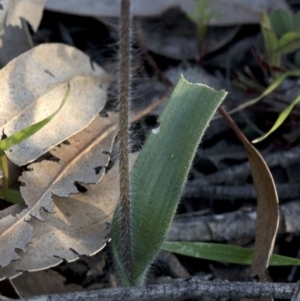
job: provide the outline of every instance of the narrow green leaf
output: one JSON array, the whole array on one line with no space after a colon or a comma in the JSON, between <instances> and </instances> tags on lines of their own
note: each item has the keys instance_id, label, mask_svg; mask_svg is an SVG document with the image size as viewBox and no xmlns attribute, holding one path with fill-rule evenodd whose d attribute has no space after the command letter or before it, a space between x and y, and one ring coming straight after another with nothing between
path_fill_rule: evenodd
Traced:
<instances>
[{"instance_id":1,"label":"narrow green leaf","mask_svg":"<svg viewBox=\"0 0 300 301\"><path fill-rule=\"evenodd\" d=\"M7 189L5 190L0 191L0 197L4 199L6 201L10 203L15 204L22 203L24 201L20 192L15 190Z\"/></svg>"},{"instance_id":2,"label":"narrow green leaf","mask_svg":"<svg viewBox=\"0 0 300 301\"><path fill-rule=\"evenodd\" d=\"M7 158L4 152L2 151L0 151L0 171L1 169L3 173L2 182L2 186L3 190L7 190L8 189L9 181L9 171Z\"/></svg>"},{"instance_id":3,"label":"narrow green leaf","mask_svg":"<svg viewBox=\"0 0 300 301\"><path fill-rule=\"evenodd\" d=\"M274 48L274 53L280 55L290 53L300 48L300 33L294 32L289 32L285 34L279 39L277 48L275 50Z\"/></svg>"},{"instance_id":4,"label":"narrow green leaf","mask_svg":"<svg viewBox=\"0 0 300 301\"><path fill-rule=\"evenodd\" d=\"M262 94L255 98L246 102L239 106L229 112L229 114L232 114L245 108L255 104L256 103L271 93L278 87L279 87L282 82L288 77L291 76L300 77L300 70L291 70L293 71L289 71L277 77L270 86L266 88Z\"/></svg>"},{"instance_id":5,"label":"narrow green leaf","mask_svg":"<svg viewBox=\"0 0 300 301\"><path fill-rule=\"evenodd\" d=\"M252 141L252 143L257 143L263 140L267 137L277 129L279 128L289 115L294 107L294 106L300 102L300 95L284 110L283 110L272 127L267 133L260 137Z\"/></svg>"},{"instance_id":6,"label":"narrow green leaf","mask_svg":"<svg viewBox=\"0 0 300 301\"><path fill-rule=\"evenodd\" d=\"M293 21L291 17L287 11L286 10L278 9L277 10L273 10L269 15L269 17L271 25L272 30L275 32L278 37L280 37L286 33L293 30Z\"/></svg>"},{"instance_id":7,"label":"narrow green leaf","mask_svg":"<svg viewBox=\"0 0 300 301\"><path fill-rule=\"evenodd\" d=\"M253 256L254 250L238 246L224 244L212 243L188 242L171 242L167 241L163 243L162 248L167 251L182 255L203 259L212 260L214 261L230 263L246 265L251 265ZM273 254L270 260L270 266L287 266L300 265L300 259L294 258Z\"/></svg>"},{"instance_id":8,"label":"narrow green leaf","mask_svg":"<svg viewBox=\"0 0 300 301\"><path fill-rule=\"evenodd\" d=\"M131 222L132 268L133 282L122 280L126 285L137 285L142 283L147 269L156 256L168 232L179 202L184 185L196 151L202 136L217 108L226 96L226 91L217 92L205 85L197 84L191 84L181 77L164 111L159 119L160 126L150 136L143 148L131 172L132 191L131 196ZM112 225L112 249L122 277L126 278L122 262L121 244L120 246L122 229L119 221L117 208Z\"/></svg>"},{"instance_id":9,"label":"narrow green leaf","mask_svg":"<svg viewBox=\"0 0 300 301\"><path fill-rule=\"evenodd\" d=\"M36 123L21 130L8 137L1 141L0 142L0 150L7 150L20 143L36 133L37 132L52 120L54 116L58 113L65 103L69 95L70 90L70 86L68 84L68 87L66 91L62 101L59 107L56 111L46 118L41 121Z\"/></svg>"}]
</instances>

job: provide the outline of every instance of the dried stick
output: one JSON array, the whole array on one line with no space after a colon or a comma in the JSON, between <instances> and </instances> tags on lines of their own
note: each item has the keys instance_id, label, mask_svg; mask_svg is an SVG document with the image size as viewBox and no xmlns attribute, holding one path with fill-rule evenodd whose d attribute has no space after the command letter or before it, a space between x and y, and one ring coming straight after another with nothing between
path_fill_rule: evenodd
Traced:
<instances>
[{"instance_id":1,"label":"dried stick","mask_svg":"<svg viewBox=\"0 0 300 301\"><path fill-rule=\"evenodd\" d=\"M27 299L20 299L20 301L77 301L81 300L90 301L143 301L158 300L171 301L202 297L206 297L218 299L229 298L267 298L288 299L292 298L297 287L297 283L268 283L238 282L200 281L196 279L190 278L173 283L133 287L109 289L98 290L82 292L76 292L64 294L50 295L40 296Z\"/></svg>"}]
</instances>

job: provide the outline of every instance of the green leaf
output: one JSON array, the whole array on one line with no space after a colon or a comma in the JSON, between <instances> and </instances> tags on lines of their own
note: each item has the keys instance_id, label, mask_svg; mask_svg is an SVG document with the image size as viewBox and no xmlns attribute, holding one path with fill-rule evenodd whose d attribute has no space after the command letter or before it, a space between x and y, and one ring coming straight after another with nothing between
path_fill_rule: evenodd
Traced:
<instances>
[{"instance_id":1,"label":"green leaf","mask_svg":"<svg viewBox=\"0 0 300 301\"><path fill-rule=\"evenodd\" d=\"M9 185L9 170L7 158L4 152L2 151L0 151L0 171L1 169L3 173L2 182L2 188L3 190L7 190Z\"/></svg>"},{"instance_id":2,"label":"green leaf","mask_svg":"<svg viewBox=\"0 0 300 301\"><path fill-rule=\"evenodd\" d=\"M261 29L264 39L265 44L265 48L266 58L269 63L272 64L272 54L273 50L277 48L278 44L278 40L276 35L274 31L272 30L269 17L268 16L266 13L263 13L262 16L261 25Z\"/></svg>"},{"instance_id":3,"label":"green leaf","mask_svg":"<svg viewBox=\"0 0 300 301\"><path fill-rule=\"evenodd\" d=\"M278 9L277 10L273 10L269 15L269 17L271 25L272 30L276 33L277 37L280 37L286 33L293 30L293 21L291 17L287 11L286 10Z\"/></svg>"},{"instance_id":4,"label":"green leaf","mask_svg":"<svg viewBox=\"0 0 300 301\"><path fill-rule=\"evenodd\" d=\"M252 143L257 143L263 140L267 137L277 129L279 128L289 115L294 107L294 106L300 102L300 94L286 109L282 111L278 118L272 127L267 133L260 137L252 141Z\"/></svg>"},{"instance_id":5,"label":"green leaf","mask_svg":"<svg viewBox=\"0 0 300 301\"><path fill-rule=\"evenodd\" d=\"M177 208L184 185L196 151L204 132L217 108L226 96L226 91L217 92L205 85L199 84L191 84L181 77L164 111L158 120L160 124L159 128L152 132L148 140L144 146L132 170L131 175L132 190L131 194L130 221L132 251L131 255L133 282L128 279L124 263L126 255L122 255L122 227L119 222L118 209L116 211L112 225L112 248L118 267L120 277L123 285L137 285L142 283L149 266L156 256L167 235Z\"/></svg>"},{"instance_id":6,"label":"green leaf","mask_svg":"<svg viewBox=\"0 0 300 301\"><path fill-rule=\"evenodd\" d=\"M300 48L300 33L294 32L289 32L285 34L279 39L277 48L274 51L275 54L285 54L290 53Z\"/></svg>"},{"instance_id":7,"label":"green leaf","mask_svg":"<svg viewBox=\"0 0 300 301\"><path fill-rule=\"evenodd\" d=\"M164 250L172 252L178 254L197 258L230 263L246 265L251 265L253 256L254 250L238 246L224 244L212 243L188 242L171 242L165 241L162 247ZM287 257L273 254L270 260L270 266L287 266L300 265L300 259Z\"/></svg>"},{"instance_id":8,"label":"green leaf","mask_svg":"<svg viewBox=\"0 0 300 301\"><path fill-rule=\"evenodd\" d=\"M283 81L289 76L300 77L300 70L291 70L293 71L289 71L277 77L270 86L266 88L262 94L257 97L242 104L229 112L229 114L232 114L238 111L255 104L256 103L271 93L277 88L278 88Z\"/></svg>"},{"instance_id":9,"label":"green leaf","mask_svg":"<svg viewBox=\"0 0 300 301\"><path fill-rule=\"evenodd\" d=\"M300 10L294 15L293 22L293 30L299 32L300 32Z\"/></svg>"},{"instance_id":10,"label":"green leaf","mask_svg":"<svg viewBox=\"0 0 300 301\"><path fill-rule=\"evenodd\" d=\"M0 142L0 151L7 150L20 143L36 133L52 120L54 116L58 113L65 103L69 95L70 90L70 86L68 84L68 87L66 91L62 101L59 107L56 111L46 118L41 121L36 123L21 130L8 137L1 141Z\"/></svg>"},{"instance_id":11,"label":"green leaf","mask_svg":"<svg viewBox=\"0 0 300 301\"><path fill-rule=\"evenodd\" d=\"M294 62L299 68L300 66L300 50L296 52L294 56Z\"/></svg>"},{"instance_id":12,"label":"green leaf","mask_svg":"<svg viewBox=\"0 0 300 301\"><path fill-rule=\"evenodd\" d=\"M22 203L24 201L20 192L15 190L7 189L5 190L0 191L0 197L4 199L6 201L10 203L15 204Z\"/></svg>"}]
</instances>

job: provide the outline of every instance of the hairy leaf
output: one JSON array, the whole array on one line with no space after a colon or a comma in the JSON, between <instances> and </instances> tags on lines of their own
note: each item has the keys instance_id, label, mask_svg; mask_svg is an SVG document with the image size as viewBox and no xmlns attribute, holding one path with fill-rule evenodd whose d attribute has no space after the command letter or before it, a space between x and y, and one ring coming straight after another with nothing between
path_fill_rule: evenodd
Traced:
<instances>
[{"instance_id":1,"label":"hairy leaf","mask_svg":"<svg viewBox=\"0 0 300 301\"><path fill-rule=\"evenodd\" d=\"M156 255L168 232L178 204L194 155L204 131L217 108L226 95L225 91L217 92L205 85L189 83L182 77L179 81L164 111L159 119L160 126L151 135L143 148L131 173L132 182L130 227L131 235L131 252L132 272L133 280L129 279L123 264L122 241L122 230L124 226L120 222L117 208L112 227L112 247L117 265L122 276L122 283L127 285L141 283L149 266Z\"/></svg>"}]
</instances>

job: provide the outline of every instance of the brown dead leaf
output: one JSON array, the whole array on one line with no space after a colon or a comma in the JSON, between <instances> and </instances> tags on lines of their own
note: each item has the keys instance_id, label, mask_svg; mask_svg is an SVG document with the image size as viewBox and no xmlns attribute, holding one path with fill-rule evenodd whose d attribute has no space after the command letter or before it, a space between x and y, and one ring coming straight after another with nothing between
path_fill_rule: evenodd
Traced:
<instances>
[{"instance_id":1,"label":"brown dead leaf","mask_svg":"<svg viewBox=\"0 0 300 301\"><path fill-rule=\"evenodd\" d=\"M84 289L80 286L75 284L65 284L66 280L63 276L53 270L49 269L49 270L27 273L29 272L24 273L18 277L11 280L13 286L16 290L21 298L28 298L41 295L59 294L78 291L82 291Z\"/></svg>"},{"instance_id":2,"label":"brown dead leaf","mask_svg":"<svg viewBox=\"0 0 300 301\"><path fill-rule=\"evenodd\" d=\"M3 35L5 29L4 27L9 25L22 27L22 20L20 19L25 19L31 25L33 30L36 31L39 25L42 18L44 8L46 0L3 0L1 2L2 8L0 12L0 36ZM0 39L0 47L2 45Z\"/></svg>"},{"instance_id":3,"label":"brown dead leaf","mask_svg":"<svg viewBox=\"0 0 300 301\"><path fill-rule=\"evenodd\" d=\"M8 265L11 261L16 260L20 258L19 253L20 251L25 252L27 249L27 245L31 240L33 235L32 232L32 227L25 221L24 221L23 217L28 211L28 209L24 209L25 207L21 205L16 205L8 208L0 212L0 239L1 243L0 254L0 267L4 267ZM16 250L20 250L17 252Z\"/></svg>"},{"instance_id":4,"label":"brown dead leaf","mask_svg":"<svg viewBox=\"0 0 300 301\"><path fill-rule=\"evenodd\" d=\"M25 52L33 48L33 43L30 36L29 31L28 25L24 20L22 28L10 26L5 26L5 31L1 38L2 38L3 47L0 50L0 67L2 68L13 59Z\"/></svg>"},{"instance_id":5,"label":"brown dead leaf","mask_svg":"<svg viewBox=\"0 0 300 301\"><path fill-rule=\"evenodd\" d=\"M220 18L212 19L209 25L215 25L219 26L252 23L259 23L261 12L273 9L281 8L289 11L290 9L284 0L255 0L251 1L247 0L210 0L209 2L211 9L218 11ZM87 0L83 1L79 0L46 0L46 7L47 9L65 13L97 17L117 17L120 13L120 0L101 1L95 0ZM175 7L180 7L185 13L191 13L195 8L195 0L152 0L149 6L149 0L132 0L132 12L134 16L153 16L158 15L170 8Z\"/></svg>"},{"instance_id":6,"label":"brown dead leaf","mask_svg":"<svg viewBox=\"0 0 300 301\"><path fill-rule=\"evenodd\" d=\"M78 190L74 183L76 182L88 184L98 182L103 175L104 169L108 162L113 141L117 131L118 114L112 112L108 118L97 116L86 129L69 138L67 142L53 148L50 152L56 159L54 161L46 160L37 163L33 163L28 166L29 171L24 172L18 179L25 185L20 188L23 197L30 210L30 215L25 219L28 220L33 216L41 220L44 218L40 215L40 209L42 208L51 213L55 211L53 207L52 199L53 195L63 197L67 197L72 193L78 193Z\"/></svg>"},{"instance_id":7,"label":"brown dead leaf","mask_svg":"<svg viewBox=\"0 0 300 301\"><path fill-rule=\"evenodd\" d=\"M33 161L54 146L86 127L105 105L106 101L106 89L111 81L111 77L100 66L92 65L88 56L73 47L62 44L42 44L16 58L0 71L1 102L0 111L0 131L9 136L18 131L51 115L60 105L69 82L70 84L70 94L64 106L52 120L47 125L34 135L6 152L7 157L17 165L23 165Z\"/></svg>"},{"instance_id":8,"label":"brown dead leaf","mask_svg":"<svg viewBox=\"0 0 300 301\"><path fill-rule=\"evenodd\" d=\"M254 185L257 195L257 210L256 233L255 245L253 259L251 269L251 276L258 276L261 282L267 282L267 269L269 265L270 256L272 255L279 222L279 209L278 198L275 184L271 173L266 163L260 154L252 145L239 129L231 118L222 107L219 111L222 115L229 123L243 144L245 148L249 161Z\"/></svg>"},{"instance_id":9,"label":"brown dead leaf","mask_svg":"<svg viewBox=\"0 0 300 301\"><path fill-rule=\"evenodd\" d=\"M141 33L139 38L143 40L143 43L147 49L155 53L177 60L192 60L199 57L199 46L196 38L197 34L196 24L193 22L179 10L168 10L168 11L156 18L146 19L141 21ZM233 39L239 30L238 26L223 27L209 27L201 44L201 47L205 55L217 50Z\"/></svg>"},{"instance_id":10,"label":"brown dead leaf","mask_svg":"<svg viewBox=\"0 0 300 301\"><path fill-rule=\"evenodd\" d=\"M78 259L78 254L83 255L93 255L102 249L105 245L108 238L109 228L119 196L118 171L118 164L115 164L104 176L98 184L94 185L83 185L87 190L86 192L72 195L68 198L64 198L54 197L54 214L50 214L45 212L40 212L45 221L44 223L36 219L32 219L27 223L33 226L33 237L32 242L28 245L26 253L18 260L13 262L7 267L0 269L0 277L15 277L25 271L35 271L45 269L56 265L65 260L69 262ZM137 158L137 154L132 155L131 166Z\"/></svg>"},{"instance_id":11,"label":"brown dead leaf","mask_svg":"<svg viewBox=\"0 0 300 301\"><path fill-rule=\"evenodd\" d=\"M78 257L68 249L72 248L82 254L86 254L84 244L88 248L86 241L88 237L84 231L72 232L72 227L68 230L74 235L73 240L66 240L64 229L68 229L68 224L73 223L73 228L79 229L89 222L96 223L99 230L106 217L105 213L111 208L105 201L109 198L95 200L99 210L92 220L87 212L94 212L94 206L90 203L93 198L94 186L89 190L90 194L84 194L84 202L77 202L82 195L75 196L70 199L56 199L54 204L52 200L53 195L68 196L72 193L79 192L73 182L95 183L102 177L104 170L100 168L107 165L112 143L117 130L117 115L113 114L108 118L97 116L91 124L83 131L77 134L70 139L69 145L63 144L59 147L55 147L52 151L56 156L60 155L60 162L45 160L39 163L32 163L28 168L33 170L24 172L19 180L24 181L26 186L20 188L28 208L23 205L16 205L0 212L0 240L1 244L0 255L0 266L5 267L12 261L20 258L20 254L27 252L27 245L31 242L30 246L34 245L32 239L33 235L39 236L42 229L47 233L54 229L55 234L59 232L55 227L63 231L57 239L57 245L53 245L52 251L55 252L62 240L68 243L65 257L71 260ZM36 219L30 219L33 216L43 221L48 215L45 211L40 212L41 208L56 215L49 214L49 218L46 223L41 223ZM45 248L40 254L39 264L43 264ZM60 258L54 258L51 254L49 262L61 262ZM48 263L49 257L44 266L48 267L55 264ZM82 249L76 248L76 244L82 244ZM69 212L71 207L74 211L71 217ZM101 236L101 231L93 230ZM100 240L93 242L98 246ZM51 236L46 235L51 243ZM61 206L56 205L60 200ZM32 228L36 226L38 229Z\"/></svg>"},{"instance_id":12,"label":"brown dead leaf","mask_svg":"<svg viewBox=\"0 0 300 301\"><path fill-rule=\"evenodd\" d=\"M56 188L54 192L68 195L58 182L62 181L67 185L76 181L90 183L91 179L95 182L100 179L103 173L100 167L106 165L109 157L110 148L118 127L117 115L111 112L108 118L97 116L90 125L81 132L69 139L69 145L65 144L55 147L52 151L56 156L61 155L61 161L67 163L66 167L56 162L42 161L39 168L37 163L30 165L42 176L51 173L48 163L54 171L53 178L43 190L34 195L41 200L47 198L42 205L53 212L52 214L43 210L39 212L41 205L38 199L36 204L31 203L29 188L23 187L25 196L28 192L27 200L31 209L24 209L24 205L15 205L5 210L0 212L0 242L1 246L0 253L0 277L15 277L25 271L41 270L58 264L64 259L71 261L78 259L78 254L91 255L102 249L107 239L106 236L109 231L109 226L118 198L118 172L117 167L111 169L97 185L80 185L88 189L86 193L73 195L69 198L54 197L53 205L51 199L51 185ZM131 120L135 121L144 116L160 104L166 98L162 98L152 103L145 108L137 112L132 112ZM33 192L45 179L35 179L29 175L30 171L26 171L22 177L35 186L31 188ZM67 175L68 168L78 174L78 178L72 179L72 175ZM32 214L45 222L35 218L31 219ZM38 170L43 167L47 170ZM10 263L9 267L5 268Z\"/></svg>"}]
</instances>

